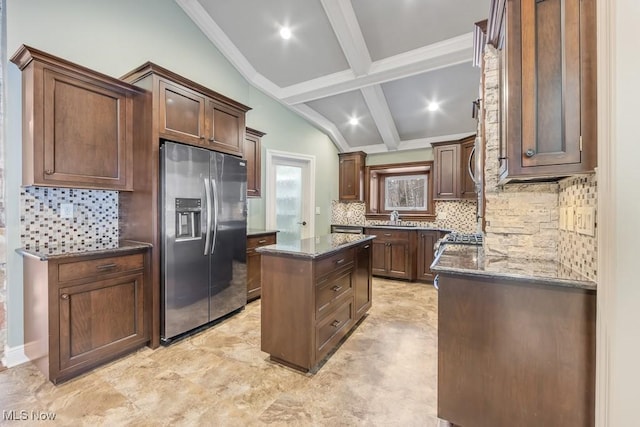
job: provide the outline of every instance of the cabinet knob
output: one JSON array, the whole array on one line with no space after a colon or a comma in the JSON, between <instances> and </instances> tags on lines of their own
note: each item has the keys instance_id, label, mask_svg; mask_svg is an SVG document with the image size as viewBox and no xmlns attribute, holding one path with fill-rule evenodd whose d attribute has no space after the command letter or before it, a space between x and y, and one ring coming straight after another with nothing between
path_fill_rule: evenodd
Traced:
<instances>
[{"instance_id":1,"label":"cabinet knob","mask_svg":"<svg viewBox=\"0 0 640 427\"><path fill-rule=\"evenodd\" d=\"M199 136L199 139L204 140L205 138L205 136L201 136L203 135Z\"/></svg>"},{"instance_id":2,"label":"cabinet knob","mask_svg":"<svg viewBox=\"0 0 640 427\"><path fill-rule=\"evenodd\" d=\"M207 140L210 142L214 142L215 141L214 137L211 137Z\"/></svg>"},{"instance_id":3,"label":"cabinet knob","mask_svg":"<svg viewBox=\"0 0 640 427\"><path fill-rule=\"evenodd\" d=\"M533 157L535 154L535 150L531 149L527 149L525 153L526 157Z\"/></svg>"},{"instance_id":4,"label":"cabinet knob","mask_svg":"<svg viewBox=\"0 0 640 427\"><path fill-rule=\"evenodd\" d=\"M337 328L342 322L338 320L334 320L331 324L332 327Z\"/></svg>"},{"instance_id":5,"label":"cabinet knob","mask_svg":"<svg viewBox=\"0 0 640 427\"><path fill-rule=\"evenodd\" d=\"M47 169L43 172L47 175L51 175L53 174L53 170L49 169Z\"/></svg>"},{"instance_id":6,"label":"cabinet knob","mask_svg":"<svg viewBox=\"0 0 640 427\"><path fill-rule=\"evenodd\" d=\"M61 295L61 299L66 300L70 299L69 298L69 295L65 293Z\"/></svg>"}]
</instances>

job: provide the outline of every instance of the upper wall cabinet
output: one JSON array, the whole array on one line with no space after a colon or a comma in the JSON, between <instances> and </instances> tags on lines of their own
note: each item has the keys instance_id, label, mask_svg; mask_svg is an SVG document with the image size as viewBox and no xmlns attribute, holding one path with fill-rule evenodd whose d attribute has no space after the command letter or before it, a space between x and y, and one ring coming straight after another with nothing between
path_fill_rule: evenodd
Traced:
<instances>
[{"instance_id":1,"label":"upper wall cabinet","mask_svg":"<svg viewBox=\"0 0 640 427\"><path fill-rule=\"evenodd\" d=\"M474 150L475 134L457 141L433 143L434 161L434 200L475 199L477 196L475 190L475 183L473 179L475 164L475 154Z\"/></svg>"},{"instance_id":2,"label":"upper wall cabinet","mask_svg":"<svg viewBox=\"0 0 640 427\"><path fill-rule=\"evenodd\" d=\"M239 156L243 155L245 132L245 114L250 108L159 66L149 62L123 76L123 80L145 87L153 93L158 109L158 136L164 139L202 147ZM151 80L146 78L150 76L156 76Z\"/></svg>"},{"instance_id":3,"label":"upper wall cabinet","mask_svg":"<svg viewBox=\"0 0 640 427\"><path fill-rule=\"evenodd\" d=\"M266 134L262 132L248 127L246 129L244 144L244 157L247 162L247 197L261 197L261 138Z\"/></svg>"},{"instance_id":4,"label":"upper wall cabinet","mask_svg":"<svg viewBox=\"0 0 640 427\"><path fill-rule=\"evenodd\" d=\"M596 165L596 41L595 0L512 0L507 2L496 0L494 6L496 10L502 7L504 17L497 13L491 15L500 25L504 25L503 36L490 37L490 40L503 40L502 75L503 105L503 155L506 159L501 175L501 180L560 177L593 170ZM495 28L499 25L494 23L490 28Z\"/></svg>"},{"instance_id":5,"label":"upper wall cabinet","mask_svg":"<svg viewBox=\"0 0 640 427\"><path fill-rule=\"evenodd\" d=\"M133 190L132 170L134 127L134 106L144 95L144 91L120 81L27 46L22 46L11 59L22 71L23 103L23 185L30 185L117 190Z\"/></svg>"},{"instance_id":6,"label":"upper wall cabinet","mask_svg":"<svg viewBox=\"0 0 640 427\"><path fill-rule=\"evenodd\" d=\"M362 152L353 152L349 153L339 153L339 201L364 201L364 172L366 153Z\"/></svg>"}]
</instances>

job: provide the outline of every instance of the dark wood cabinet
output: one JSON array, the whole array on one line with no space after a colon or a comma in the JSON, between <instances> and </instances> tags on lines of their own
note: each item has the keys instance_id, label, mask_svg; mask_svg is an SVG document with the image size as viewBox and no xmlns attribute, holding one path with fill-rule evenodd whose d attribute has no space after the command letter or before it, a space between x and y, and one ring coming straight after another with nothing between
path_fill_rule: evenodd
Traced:
<instances>
[{"instance_id":1,"label":"dark wood cabinet","mask_svg":"<svg viewBox=\"0 0 640 427\"><path fill-rule=\"evenodd\" d=\"M205 109L207 101L203 95L182 86L164 80L160 80L159 85L161 128L161 134L168 139L199 145L204 143L205 139Z\"/></svg>"},{"instance_id":2,"label":"dark wood cabinet","mask_svg":"<svg viewBox=\"0 0 640 427\"><path fill-rule=\"evenodd\" d=\"M370 235L375 235L376 237L372 244L372 275L394 278L414 280L415 253L415 231L374 228L365 228L365 234Z\"/></svg>"},{"instance_id":3,"label":"dark wood cabinet","mask_svg":"<svg viewBox=\"0 0 640 427\"><path fill-rule=\"evenodd\" d=\"M355 252L354 285L354 302L355 306L356 320L363 316L372 306L372 243L367 243L356 247Z\"/></svg>"},{"instance_id":4,"label":"dark wood cabinet","mask_svg":"<svg viewBox=\"0 0 640 427\"><path fill-rule=\"evenodd\" d=\"M595 422L596 305L596 291L551 285L532 281L528 283L501 278L471 277L439 273L438 310L438 417L460 426L496 427L507 426L593 426Z\"/></svg>"},{"instance_id":5,"label":"dark wood cabinet","mask_svg":"<svg viewBox=\"0 0 640 427\"><path fill-rule=\"evenodd\" d=\"M469 172L474 172L474 153L475 135L456 141L432 143L434 156L434 200L454 200L468 198L472 199L476 198L475 184Z\"/></svg>"},{"instance_id":6,"label":"dark wood cabinet","mask_svg":"<svg viewBox=\"0 0 640 427\"><path fill-rule=\"evenodd\" d=\"M474 181L474 177L476 173L475 150L475 136L473 139L467 138L460 146L460 159L461 163L460 168L460 198L465 199L477 199L476 186Z\"/></svg>"},{"instance_id":7,"label":"dark wood cabinet","mask_svg":"<svg viewBox=\"0 0 640 427\"><path fill-rule=\"evenodd\" d=\"M430 267L434 259L434 246L438 239L442 236L442 232L429 230L428 231L418 230L417 253L417 280L429 281L433 281L434 275L431 271Z\"/></svg>"},{"instance_id":8,"label":"dark wood cabinet","mask_svg":"<svg viewBox=\"0 0 640 427\"><path fill-rule=\"evenodd\" d=\"M371 298L370 241L362 242L316 258L292 256L285 253L262 253L263 279L261 318L261 350L270 354L271 359L303 371L316 371L320 363L341 341L371 306Z\"/></svg>"},{"instance_id":9,"label":"dark wood cabinet","mask_svg":"<svg viewBox=\"0 0 640 427\"><path fill-rule=\"evenodd\" d=\"M506 17L499 20L504 23L503 76L503 140L506 162L500 177L503 182L514 179L528 179L561 177L573 174L593 171L597 161L596 108L596 61L595 0L572 1L558 0L516 0L506 2Z\"/></svg>"},{"instance_id":10,"label":"dark wood cabinet","mask_svg":"<svg viewBox=\"0 0 640 427\"><path fill-rule=\"evenodd\" d=\"M268 245L275 244L277 240L276 236L276 232L263 233L265 234L252 235L247 237L246 263L247 267L247 301L251 301L261 296L261 257L260 253L256 252L256 248Z\"/></svg>"},{"instance_id":11,"label":"dark wood cabinet","mask_svg":"<svg viewBox=\"0 0 640 427\"><path fill-rule=\"evenodd\" d=\"M135 121L134 110L144 95L144 91L118 80L29 47L23 45L11 59L22 71L23 97L23 185L31 185L128 191L133 188L133 145Z\"/></svg>"},{"instance_id":12,"label":"dark wood cabinet","mask_svg":"<svg viewBox=\"0 0 640 427\"><path fill-rule=\"evenodd\" d=\"M245 135L243 153L247 163L247 197L261 197L261 139L266 133L247 127Z\"/></svg>"},{"instance_id":13,"label":"dark wood cabinet","mask_svg":"<svg viewBox=\"0 0 640 427\"><path fill-rule=\"evenodd\" d=\"M119 255L92 255L55 258L45 261L29 256L24 259L25 293L24 305L25 319L25 353L54 384L65 381L96 366L148 344L150 337L150 290L147 283L148 248L121 251Z\"/></svg>"},{"instance_id":14,"label":"dark wood cabinet","mask_svg":"<svg viewBox=\"0 0 640 427\"><path fill-rule=\"evenodd\" d=\"M339 197L340 201L364 201L364 170L366 157L366 153L362 152L353 152L349 153L339 153Z\"/></svg>"}]
</instances>

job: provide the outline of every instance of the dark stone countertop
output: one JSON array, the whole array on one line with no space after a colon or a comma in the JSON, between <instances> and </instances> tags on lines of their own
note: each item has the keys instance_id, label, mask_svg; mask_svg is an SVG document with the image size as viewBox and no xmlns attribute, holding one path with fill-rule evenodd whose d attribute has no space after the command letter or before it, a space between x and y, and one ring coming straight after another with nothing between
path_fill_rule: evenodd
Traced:
<instances>
[{"instance_id":1,"label":"dark stone countertop","mask_svg":"<svg viewBox=\"0 0 640 427\"><path fill-rule=\"evenodd\" d=\"M153 244L128 240L114 241L103 241L99 240L76 245L49 247L23 248L16 249L16 252L24 256L29 256L37 258L43 261L58 259L96 255L108 255L110 254L117 255L121 252L125 252L140 249L151 248Z\"/></svg>"},{"instance_id":2,"label":"dark stone countertop","mask_svg":"<svg viewBox=\"0 0 640 427\"><path fill-rule=\"evenodd\" d=\"M506 279L523 282L554 286L568 287L589 290L597 290L595 282L554 261L490 256L486 256L483 247L479 245L456 245L447 244L442 251L436 258L431 266L432 271L439 274L452 274L475 277Z\"/></svg>"},{"instance_id":3,"label":"dark stone countertop","mask_svg":"<svg viewBox=\"0 0 640 427\"><path fill-rule=\"evenodd\" d=\"M248 228L247 231L247 237L257 237L270 234L277 233L278 233L278 230L274 230L254 229Z\"/></svg>"},{"instance_id":4,"label":"dark stone countertop","mask_svg":"<svg viewBox=\"0 0 640 427\"><path fill-rule=\"evenodd\" d=\"M257 248L256 251L264 254L283 255L302 258L309 258L313 259L328 255L350 247L355 246L366 241L374 240L375 236L359 234L335 233L327 235L298 240L300 239L292 240L284 239L276 244Z\"/></svg>"}]
</instances>

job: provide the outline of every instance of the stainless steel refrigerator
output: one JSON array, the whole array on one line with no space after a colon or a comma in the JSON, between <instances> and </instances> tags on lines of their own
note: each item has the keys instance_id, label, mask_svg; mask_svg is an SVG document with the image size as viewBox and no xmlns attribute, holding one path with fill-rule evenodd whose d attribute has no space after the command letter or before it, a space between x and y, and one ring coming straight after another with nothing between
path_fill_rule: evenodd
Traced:
<instances>
[{"instance_id":1,"label":"stainless steel refrigerator","mask_svg":"<svg viewBox=\"0 0 640 427\"><path fill-rule=\"evenodd\" d=\"M246 162L237 157L190 146L165 141L161 148L162 242L161 255L162 305L161 338L164 343L242 308L246 303Z\"/></svg>"}]
</instances>

